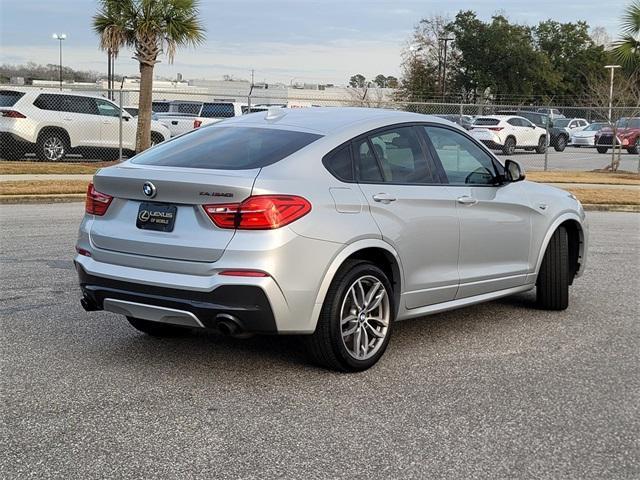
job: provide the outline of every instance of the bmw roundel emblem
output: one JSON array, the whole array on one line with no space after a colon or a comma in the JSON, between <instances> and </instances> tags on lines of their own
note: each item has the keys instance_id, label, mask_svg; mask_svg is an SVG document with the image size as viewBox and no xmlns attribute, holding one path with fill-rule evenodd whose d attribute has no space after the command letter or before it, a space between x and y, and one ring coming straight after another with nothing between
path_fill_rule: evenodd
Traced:
<instances>
[{"instance_id":1,"label":"bmw roundel emblem","mask_svg":"<svg viewBox=\"0 0 640 480\"><path fill-rule=\"evenodd\" d=\"M143 192L147 197L152 198L156 196L157 190L154 184L148 181L143 184L143 189L142 187Z\"/></svg>"}]
</instances>

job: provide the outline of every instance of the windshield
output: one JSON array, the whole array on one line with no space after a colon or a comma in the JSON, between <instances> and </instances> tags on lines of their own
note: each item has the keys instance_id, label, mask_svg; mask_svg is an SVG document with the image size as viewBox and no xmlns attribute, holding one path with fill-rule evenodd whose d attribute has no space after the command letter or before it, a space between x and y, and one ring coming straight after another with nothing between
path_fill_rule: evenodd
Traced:
<instances>
[{"instance_id":1,"label":"windshield","mask_svg":"<svg viewBox=\"0 0 640 480\"><path fill-rule=\"evenodd\" d=\"M597 131L608 126L606 123L594 123L592 124L591 124L584 129L584 131Z\"/></svg>"},{"instance_id":2,"label":"windshield","mask_svg":"<svg viewBox=\"0 0 640 480\"><path fill-rule=\"evenodd\" d=\"M616 123L616 128L640 128L640 118L620 118Z\"/></svg>"},{"instance_id":3,"label":"windshield","mask_svg":"<svg viewBox=\"0 0 640 480\"><path fill-rule=\"evenodd\" d=\"M555 127L562 128L564 128L568 126L570 122L570 119L558 119L553 122Z\"/></svg>"}]
</instances>

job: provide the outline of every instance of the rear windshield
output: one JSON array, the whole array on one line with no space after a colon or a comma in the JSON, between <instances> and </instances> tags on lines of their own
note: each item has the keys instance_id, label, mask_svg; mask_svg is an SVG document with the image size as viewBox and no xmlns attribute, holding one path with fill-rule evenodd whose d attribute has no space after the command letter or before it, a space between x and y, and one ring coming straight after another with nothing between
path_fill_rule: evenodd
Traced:
<instances>
[{"instance_id":1,"label":"rear windshield","mask_svg":"<svg viewBox=\"0 0 640 480\"><path fill-rule=\"evenodd\" d=\"M201 128L161 144L133 158L131 162L137 164L193 168L235 170L260 168L277 162L306 146L321 137L321 135L295 131L249 127L215 127Z\"/></svg>"},{"instance_id":2,"label":"rear windshield","mask_svg":"<svg viewBox=\"0 0 640 480\"><path fill-rule=\"evenodd\" d=\"M227 118L234 117L234 107L232 103L205 103L202 108L200 116L208 118Z\"/></svg>"},{"instance_id":3,"label":"rear windshield","mask_svg":"<svg viewBox=\"0 0 640 480\"><path fill-rule=\"evenodd\" d=\"M0 107L10 107L14 105L25 93L21 92L5 90L0 90Z\"/></svg>"},{"instance_id":4,"label":"rear windshield","mask_svg":"<svg viewBox=\"0 0 640 480\"><path fill-rule=\"evenodd\" d=\"M499 119L487 118L479 118L475 120L474 125L498 125L500 120Z\"/></svg>"}]
</instances>

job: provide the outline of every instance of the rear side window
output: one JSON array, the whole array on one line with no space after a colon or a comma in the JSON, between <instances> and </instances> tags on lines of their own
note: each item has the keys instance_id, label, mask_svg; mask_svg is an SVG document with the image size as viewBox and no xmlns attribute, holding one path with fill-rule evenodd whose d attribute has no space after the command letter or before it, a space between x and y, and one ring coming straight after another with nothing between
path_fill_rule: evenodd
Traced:
<instances>
[{"instance_id":1,"label":"rear side window","mask_svg":"<svg viewBox=\"0 0 640 480\"><path fill-rule=\"evenodd\" d=\"M353 181L353 170L350 145L348 145L328 155L323 159L323 163L330 173L340 180L348 182Z\"/></svg>"},{"instance_id":2,"label":"rear side window","mask_svg":"<svg viewBox=\"0 0 640 480\"><path fill-rule=\"evenodd\" d=\"M88 97L72 95L44 94L40 94L34 102L34 106L43 110L60 111L75 113L99 115L95 99Z\"/></svg>"},{"instance_id":3,"label":"rear side window","mask_svg":"<svg viewBox=\"0 0 640 480\"><path fill-rule=\"evenodd\" d=\"M265 128L233 127L221 127L215 126L197 129L185 135L177 137L154 148L150 149L135 157L132 162L136 164L191 168L235 170L260 168L277 162L301 149L321 137L320 135L304 132Z\"/></svg>"},{"instance_id":4,"label":"rear side window","mask_svg":"<svg viewBox=\"0 0 640 480\"><path fill-rule=\"evenodd\" d=\"M499 121L498 119L488 118L479 118L475 120L474 125L498 125Z\"/></svg>"},{"instance_id":5,"label":"rear side window","mask_svg":"<svg viewBox=\"0 0 640 480\"><path fill-rule=\"evenodd\" d=\"M207 118L230 118L235 116L234 111L234 107L232 103L205 103L202 108L201 114L200 116Z\"/></svg>"},{"instance_id":6,"label":"rear side window","mask_svg":"<svg viewBox=\"0 0 640 480\"><path fill-rule=\"evenodd\" d=\"M10 107L14 105L25 93L21 92L6 90L0 90L0 107Z\"/></svg>"},{"instance_id":7,"label":"rear side window","mask_svg":"<svg viewBox=\"0 0 640 480\"><path fill-rule=\"evenodd\" d=\"M377 134L371 135L370 140L374 154L382 170L384 182L399 184L421 184L434 182L425 153L421 146L418 136L414 127L400 127Z\"/></svg>"}]
</instances>

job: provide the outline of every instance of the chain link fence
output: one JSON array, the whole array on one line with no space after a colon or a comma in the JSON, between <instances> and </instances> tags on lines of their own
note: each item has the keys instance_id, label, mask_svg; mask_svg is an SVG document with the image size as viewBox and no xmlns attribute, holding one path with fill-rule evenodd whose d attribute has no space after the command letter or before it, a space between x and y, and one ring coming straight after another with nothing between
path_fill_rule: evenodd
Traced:
<instances>
[{"instance_id":1,"label":"chain link fence","mask_svg":"<svg viewBox=\"0 0 640 480\"><path fill-rule=\"evenodd\" d=\"M516 159L529 170L582 170L609 169L640 172L640 109L636 107L613 107L590 106L477 104L402 101L375 90L343 89L334 97L315 90L287 89L261 90L253 94L232 95L227 93L154 90L151 135L152 143L158 143L199 127L235 116L264 111L270 108L365 107L406 111L438 116L458 124L496 153ZM137 124L139 90L56 90L0 85L0 107L2 114L0 127L0 157L4 160L52 161L99 161L123 159L134 154Z\"/></svg>"}]
</instances>

